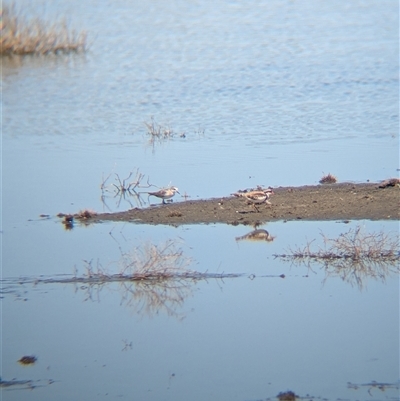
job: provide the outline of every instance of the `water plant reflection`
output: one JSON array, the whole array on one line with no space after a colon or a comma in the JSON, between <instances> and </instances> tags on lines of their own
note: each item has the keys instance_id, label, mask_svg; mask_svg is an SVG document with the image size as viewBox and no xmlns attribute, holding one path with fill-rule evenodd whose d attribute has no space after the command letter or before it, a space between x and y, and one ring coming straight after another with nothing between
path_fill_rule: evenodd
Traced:
<instances>
[{"instance_id":1,"label":"water plant reflection","mask_svg":"<svg viewBox=\"0 0 400 401\"><path fill-rule=\"evenodd\" d=\"M116 173L110 173L104 179L104 175L100 186L102 194L101 195L101 200L104 206L106 206L108 210L112 210L106 205L106 199L111 196L115 199L117 199L117 207L119 208L122 200L127 201L132 208L134 207L130 199L134 199L137 207L143 207L143 202L137 190L141 188L149 188L153 186L149 181L149 176L147 179L147 184L143 183L145 176L137 167L136 171L131 171L126 178L122 178ZM113 183L109 184L108 182L112 174L117 184Z\"/></svg>"},{"instance_id":2,"label":"water plant reflection","mask_svg":"<svg viewBox=\"0 0 400 401\"><path fill-rule=\"evenodd\" d=\"M35 285L46 284L74 284L76 292L84 291L85 301L90 300L99 301L101 292L105 289L114 290L113 285L117 285L116 289L121 295L121 304L133 308L136 313L150 316L163 312L170 316L181 318L185 315L181 312L185 299L193 294L193 285L200 280L231 278L243 276L240 274L200 272L188 268L192 261L189 257L185 256L182 249L178 247L178 242L174 240L169 240L159 246L149 242L130 251L125 253L121 251L121 259L111 265L118 265L119 273L111 273L111 267L105 268L99 262L85 261L85 273L79 274L76 268L72 275L60 275L53 277L44 277L32 278L26 277L17 279L19 285L31 283ZM9 286L15 283L15 279L2 280Z\"/></svg>"},{"instance_id":3,"label":"water plant reflection","mask_svg":"<svg viewBox=\"0 0 400 401\"><path fill-rule=\"evenodd\" d=\"M399 262L400 258L399 241L399 235L393 236L383 232L364 233L359 225L354 229L350 229L348 232L340 234L338 238L328 238L321 233L325 247L314 251L310 247L315 240L307 242L305 246L301 248L289 249L287 254L273 255L291 262L306 265L310 268L312 263L322 264L326 274L324 282L330 277L339 277L344 281L352 285L356 285L360 290L363 289L368 278L372 278L384 282L389 274L398 274L400 271Z\"/></svg>"},{"instance_id":4,"label":"water plant reflection","mask_svg":"<svg viewBox=\"0 0 400 401\"><path fill-rule=\"evenodd\" d=\"M186 298L193 294L193 285L199 280L213 278L221 279L228 277L237 277L241 274L216 274L207 272L203 273L188 268L192 260L184 255L183 250L177 247L177 241L169 240L163 244L157 245L150 242L135 248L130 252L126 253L121 252L121 258L118 263L120 272L116 274L110 274L98 264L94 268L92 261L86 261L86 273L82 276L75 275L70 281L79 284L86 284L77 288L86 291L87 299L93 299L96 292L98 298L100 291L106 284L119 283L118 289L121 295L121 303L134 308L137 313L151 316L163 312L170 316L184 317L179 311L182 307Z\"/></svg>"},{"instance_id":5,"label":"water plant reflection","mask_svg":"<svg viewBox=\"0 0 400 401\"><path fill-rule=\"evenodd\" d=\"M201 277L200 273L187 269L192 260L184 255L182 249L177 247L176 241L170 240L160 246L149 242L141 246L135 247L132 251L125 253L121 251L121 259L117 262L119 266L119 273L111 274L98 263L94 268L92 261L85 261L86 273L80 277L75 274L74 278L80 283L84 282L85 286L76 287L86 292L86 299L93 299L95 292L98 298L101 290L106 284L115 283L119 284L118 290L121 295L121 303L134 308L137 313L151 315L164 312L171 316L180 317L178 311L183 305L185 299L192 294L191 283Z\"/></svg>"}]
</instances>

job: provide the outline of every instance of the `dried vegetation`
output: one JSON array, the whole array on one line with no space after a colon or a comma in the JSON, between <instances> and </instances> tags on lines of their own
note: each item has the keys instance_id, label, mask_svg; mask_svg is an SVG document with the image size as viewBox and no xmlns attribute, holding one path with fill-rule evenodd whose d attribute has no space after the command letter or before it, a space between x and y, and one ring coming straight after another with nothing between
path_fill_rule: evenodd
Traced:
<instances>
[{"instance_id":1,"label":"dried vegetation","mask_svg":"<svg viewBox=\"0 0 400 401\"><path fill-rule=\"evenodd\" d=\"M400 273L399 260L400 262L399 235L392 235L382 232L364 233L359 225L354 229L350 229L347 233L340 234L338 238L328 238L323 234L321 234L325 246L316 250L311 249L312 241L308 242L304 247L290 248L287 254L273 255L296 263L303 263L309 266L313 262L323 264L326 274L325 280L329 277L339 277L343 280L362 289L367 278L373 278L379 280L384 281L390 273Z\"/></svg>"},{"instance_id":2,"label":"dried vegetation","mask_svg":"<svg viewBox=\"0 0 400 401\"><path fill-rule=\"evenodd\" d=\"M32 280L33 284L52 284L59 283L76 285L76 291L85 291L85 300L99 300L101 291L106 288L111 289L110 284L118 284L118 291L121 295L121 303L130 307L137 313L151 316L160 312L164 312L171 316L180 318L184 316L179 311L182 307L186 298L193 293L193 284L199 280L228 278L242 276L238 274L233 274L201 272L189 269L192 260L184 255L183 251L175 240L170 240L160 245L148 243L138 247L127 253L121 252L121 259L117 262L119 269L119 273L111 273L109 269L102 266L99 262L85 261L85 273L80 275L76 269L72 276L61 276L53 278L40 278ZM30 282L29 280L24 280L24 284Z\"/></svg>"},{"instance_id":3,"label":"dried vegetation","mask_svg":"<svg viewBox=\"0 0 400 401\"><path fill-rule=\"evenodd\" d=\"M150 122L144 122L144 126L145 125L147 129L147 133L150 137L151 141L163 139L167 139L173 137L175 134L173 130L167 125L164 125L158 124L152 116ZM181 136L184 137L185 133L182 133Z\"/></svg>"},{"instance_id":4,"label":"dried vegetation","mask_svg":"<svg viewBox=\"0 0 400 401\"><path fill-rule=\"evenodd\" d=\"M187 134L188 133L182 132L179 133L175 131L167 124L161 124L157 123L154 117L150 117L150 122L143 122L147 130L147 135L150 137L149 142L153 147L153 151L156 143L160 143L178 136L180 138L186 138ZM200 128L194 132L197 135L204 135L205 130Z\"/></svg>"},{"instance_id":5,"label":"dried vegetation","mask_svg":"<svg viewBox=\"0 0 400 401\"><path fill-rule=\"evenodd\" d=\"M150 183L150 179L148 176L146 182L145 179L146 175L140 172L139 167L135 171L131 171L126 178L122 178L116 173L112 172L105 177L103 176L102 182L100 186L102 194L101 199L104 206L109 210L111 210L107 203L107 198L112 198L116 200L116 206L120 207L122 201L126 201L130 206L131 208L138 207L142 207L146 202L141 197L140 189L146 189L154 187L159 188L155 185ZM112 175L114 178L114 182L109 182Z\"/></svg>"},{"instance_id":6,"label":"dried vegetation","mask_svg":"<svg viewBox=\"0 0 400 401\"><path fill-rule=\"evenodd\" d=\"M319 183L324 184L332 184L337 182L337 177L336 177L330 173L327 173L329 174L323 176L320 180Z\"/></svg>"},{"instance_id":7,"label":"dried vegetation","mask_svg":"<svg viewBox=\"0 0 400 401\"><path fill-rule=\"evenodd\" d=\"M3 4L1 15L2 19L1 24L1 55L5 55L52 54L85 52L87 45L87 35L85 31L77 32L69 28L65 20L50 23L39 18L32 18L28 19L18 12L14 3L9 4Z\"/></svg>"}]
</instances>

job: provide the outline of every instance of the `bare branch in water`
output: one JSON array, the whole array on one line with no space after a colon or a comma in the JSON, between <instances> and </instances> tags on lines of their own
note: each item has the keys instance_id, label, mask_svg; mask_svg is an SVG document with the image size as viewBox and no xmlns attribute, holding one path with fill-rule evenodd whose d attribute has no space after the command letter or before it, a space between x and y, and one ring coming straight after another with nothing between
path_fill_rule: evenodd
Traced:
<instances>
[{"instance_id":1,"label":"bare branch in water","mask_svg":"<svg viewBox=\"0 0 400 401\"><path fill-rule=\"evenodd\" d=\"M154 153L155 149L155 145L158 143L159 144L178 136L180 138L186 138L187 132L182 132L178 133L173 130L168 124L160 124L156 122L153 116L150 117L150 122L143 122L147 130L147 134L149 137L149 143L152 147ZM204 136L205 129L199 127L198 129L194 131L194 134L198 136Z\"/></svg>"}]
</instances>

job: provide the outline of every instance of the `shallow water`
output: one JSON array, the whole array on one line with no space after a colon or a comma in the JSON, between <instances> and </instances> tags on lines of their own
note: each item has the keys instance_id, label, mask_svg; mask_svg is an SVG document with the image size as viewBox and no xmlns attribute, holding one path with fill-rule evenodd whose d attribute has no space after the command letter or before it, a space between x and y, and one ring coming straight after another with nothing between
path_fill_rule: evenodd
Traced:
<instances>
[{"instance_id":1,"label":"shallow water","mask_svg":"<svg viewBox=\"0 0 400 401\"><path fill-rule=\"evenodd\" d=\"M148 207L150 202L145 194L140 205L135 197L119 198L112 186L117 174L123 179L138 168L154 186L175 185L191 199L224 196L245 187L314 184L328 171L343 181L375 181L395 176L399 167L398 126L398 3L394 1L366 1L321 3L307 2L239 2L220 0L207 7L195 1L149 2L22 2L28 15L39 11L45 16L67 15L73 26L88 30L91 44L86 55L2 60L2 168L2 380L33 380L29 383L2 389L3 400L83 398L261 400L290 389L298 394L331 399L370 399L397 398L399 373L399 298L398 275L388 275L384 281L368 278L363 286L326 275L322 266L293 266L272 256L316 238L316 244L321 244L320 231L332 238L360 224L368 231L399 232L398 222L277 222L262 226L277 238L269 243L234 240L250 231L252 227L219 225L171 227L124 224L101 224L65 231L55 215L88 208L100 211L125 210L133 206ZM116 283L98 288L63 283L31 284L30 278L55 278L85 271L85 260L116 272L122 253L148 242L159 244L169 239L180 239L184 254L193 259L192 268L200 272L245 273L239 278L200 280L185 290L182 306L143 312L145 296L134 298ZM168 125L177 133L170 139L150 144L143 121L149 122L152 115L159 124ZM22 368L16 361L24 355L37 355L36 365ZM384 392L367 385L372 381L388 383ZM106 192L99 185L111 173Z\"/></svg>"},{"instance_id":2,"label":"shallow water","mask_svg":"<svg viewBox=\"0 0 400 401\"><path fill-rule=\"evenodd\" d=\"M232 227L223 225L171 227L150 227L127 224L102 224L87 228L76 228L71 232L62 231L60 224L45 220L30 229L36 233L38 249L17 254L8 244L4 244L4 261L12 261L18 277L3 282L3 363L3 379L32 380L33 391L25 391L23 385L3 390L5 399L60 399L106 397L134 399L266 399L290 388L298 394L331 399L364 399L371 390L377 400L383 393L370 387L350 388L348 382L355 385L377 382L390 384L385 394L396 395L398 386L398 342L399 290L397 273L388 273L381 280L366 276L358 285L351 274L348 281L327 274L322 265L293 265L272 257L276 253L286 253L289 247L305 246L308 240L316 239L315 246L322 246L321 231L333 238L360 223L301 222L271 223L261 227L277 238L272 242L236 241L235 238L250 232L250 227ZM245 273L237 278L188 281L179 293L179 303L167 300L158 306L151 302L153 293L164 294L163 287L114 284L95 285L29 282L29 278L58 280L64 274L84 274L87 260L113 274L121 270L121 254L150 240L158 245L171 238L176 239L185 256L193 260L190 268L200 272L221 273ZM398 230L397 222L366 222L362 224L363 230L393 232ZM22 367L16 361L25 354L39 357L34 367Z\"/></svg>"}]
</instances>

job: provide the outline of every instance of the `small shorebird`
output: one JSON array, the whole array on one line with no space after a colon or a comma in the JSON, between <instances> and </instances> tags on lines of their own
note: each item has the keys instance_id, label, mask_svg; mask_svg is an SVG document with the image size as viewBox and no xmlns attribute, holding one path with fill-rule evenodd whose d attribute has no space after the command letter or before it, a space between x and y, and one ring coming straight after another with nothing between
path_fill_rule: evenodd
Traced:
<instances>
[{"instance_id":1,"label":"small shorebird","mask_svg":"<svg viewBox=\"0 0 400 401\"><path fill-rule=\"evenodd\" d=\"M243 197L253 204L253 205L257 211L258 213L259 211L256 205L260 205L264 203L271 205L269 201L270 195L274 194L273 190L270 188L266 188L268 189L250 191L248 192L240 192L232 194L235 196L242 197Z\"/></svg>"},{"instance_id":2,"label":"small shorebird","mask_svg":"<svg viewBox=\"0 0 400 401\"><path fill-rule=\"evenodd\" d=\"M165 200L168 199L172 198L175 194L176 192L179 193L178 188L176 187L171 187L167 188L161 189L159 191L153 192L148 192L148 194L162 199L163 200L163 204L165 204Z\"/></svg>"}]
</instances>

